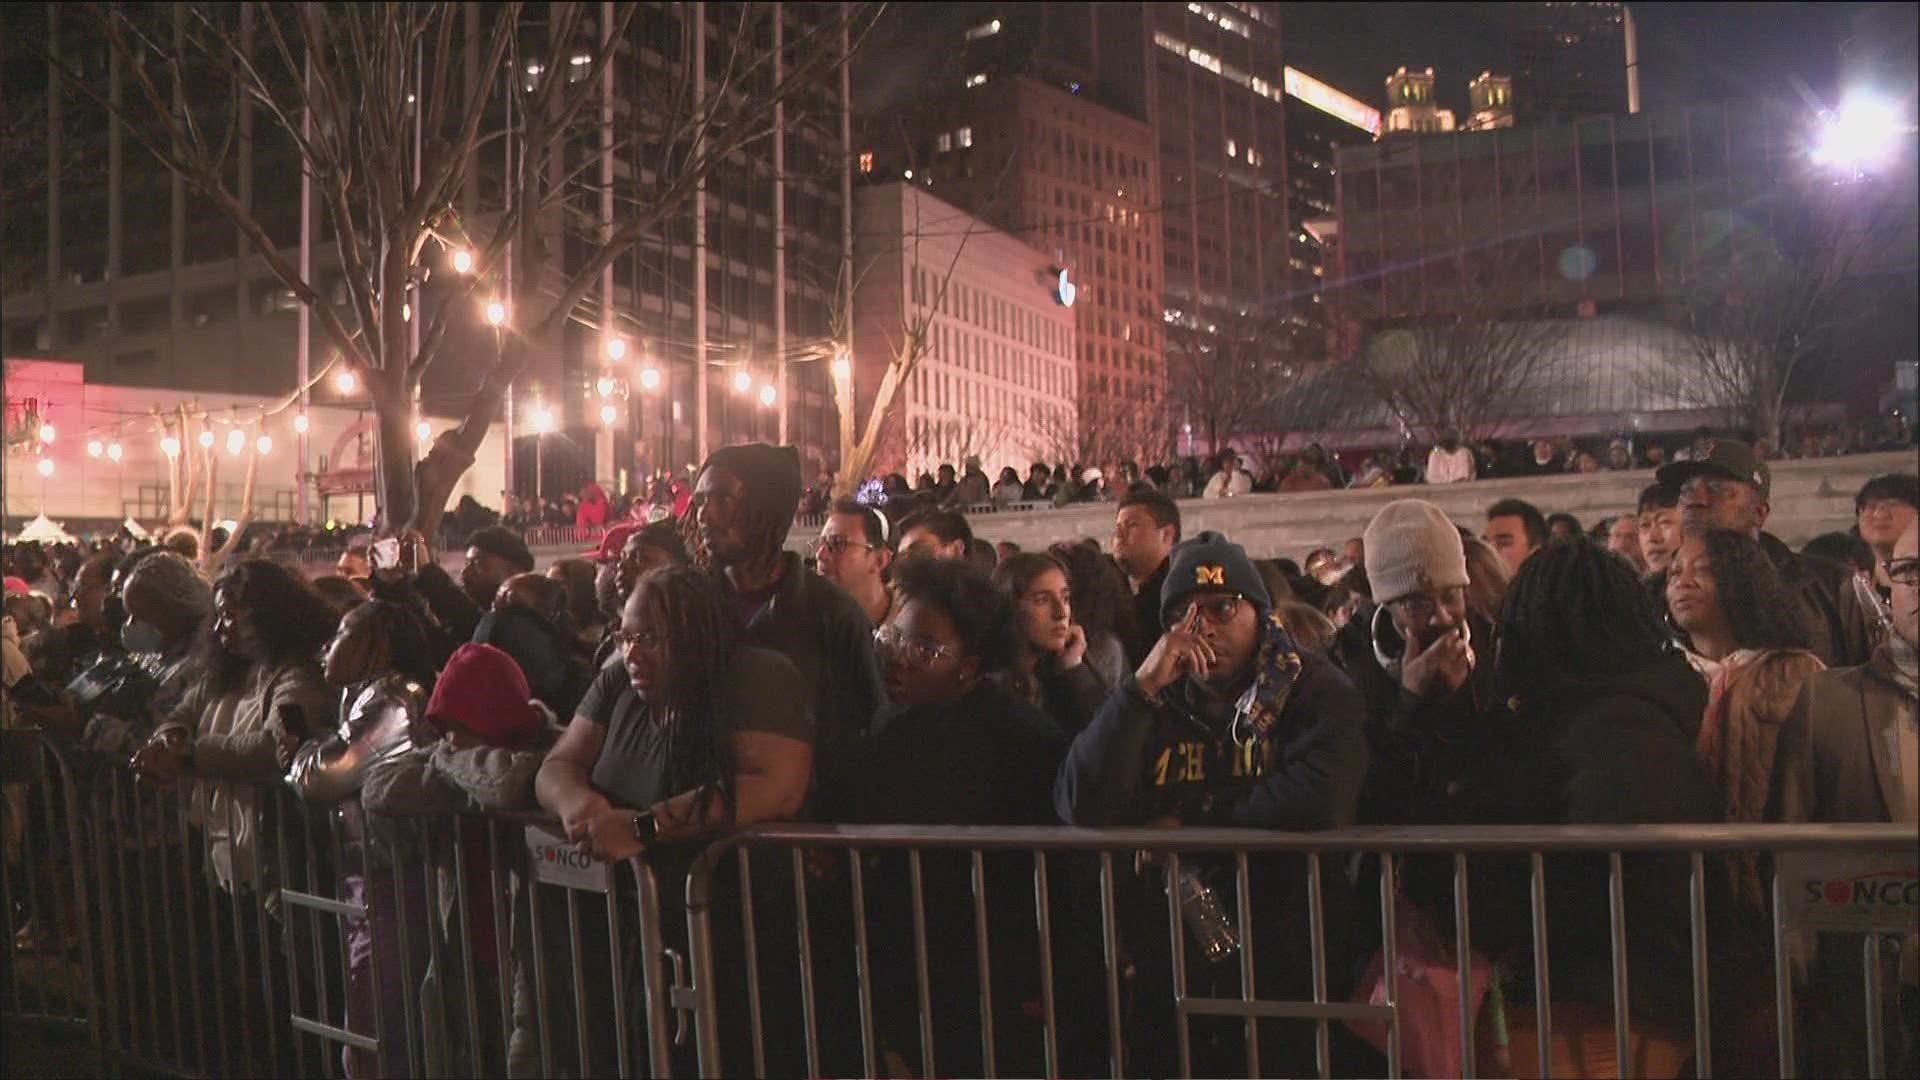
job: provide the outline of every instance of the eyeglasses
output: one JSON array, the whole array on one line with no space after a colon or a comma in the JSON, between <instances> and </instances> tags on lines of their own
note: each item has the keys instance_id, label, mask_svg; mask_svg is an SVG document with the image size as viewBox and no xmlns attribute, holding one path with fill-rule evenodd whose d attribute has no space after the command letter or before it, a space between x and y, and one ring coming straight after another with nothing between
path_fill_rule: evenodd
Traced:
<instances>
[{"instance_id":1,"label":"eyeglasses","mask_svg":"<svg viewBox=\"0 0 1920 1080\"><path fill-rule=\"evenodd\" d=\"M615 631L614 641L622 652L635 648L650 652L659 652L668 641L667 635L654 631L622 631Z\"/></svg>"},{"instance_id":2,"label":"eyeglasses","mask_svg":"<svg viewBox=\"0 0 1920 1080\"><path fill-rule=\"evenodd\" d=\"M1453 586L1442 590L1437 596L1427 593L1416 593L1389 602L1388 606L1400 609L1411 619L1417 622L1430 619L1438 607L1455 608L1464 606L1467 592L1463 587Z\"/></svg>"},{"instance_id":3,"label":"eyeglasses","mask_svg":"<svg viewBox=\"0 0 1920 1080\"><path fill-rule=\"evenodd\" d=\"M890 623L874 629L873 637L876 649L884 656L893 656L913 666L928 666L958 653L954 647L944 643L907 634Z\"/></svg>"},{"instance_id":4,"label":"eyeglasses","mask_svg":"<svg viewBox=\"0 0 1920 1080\"><path fill-rule=\"evenodd\" d=\"M815 544L815 553L829 553L837 556L852 548L858 548L864 550L873 550L875 545L856 541L849 537L836 535L820 537Z\"/></svg>"},{"instance_id":5,"label":"eyeglasses","mask_svg":"<svg viewBox=\"0 0 1920 1080\"><path fill-rule=\"evenodd\" d=\"M1908 557L1903 559L1887 560L1882 564L1889 580L1894 583L1907 586L1920 586L1920 557Z\"/></svg>"},{"instance_id":6,"label":"eyeglasses","mask_svg":"<svg viewBox=\"0 0 1920 1080\"><path fill-rule=\"evenodd\" d=\"M1230 622L1235 616L1244 597L1236 593L1221 593L1217 594L1202 594L1183 604L1178 605L1166 613L1165 620L1167 627L1172 628L1185 620L1189 612L1197 609L1202 617L1213 625L1221 625Z\"/></svg>"}]
</instances>

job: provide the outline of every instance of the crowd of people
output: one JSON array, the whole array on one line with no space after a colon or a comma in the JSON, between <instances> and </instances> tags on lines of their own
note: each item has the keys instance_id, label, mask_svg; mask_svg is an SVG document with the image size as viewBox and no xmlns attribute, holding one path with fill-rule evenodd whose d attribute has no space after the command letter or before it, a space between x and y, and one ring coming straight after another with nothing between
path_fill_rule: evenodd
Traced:
<instances>
[{"instance_id":1,"label":"crowd of people","mask_svg":"<svg viewBox=\"0 0 1920 1080\"><path fill-rule=\"evenodd\" d=\"M1109 543L1064 539L1039 552L987 542L951 504L1047 494L1051 471L949 479L965 498L831 501L809 561L784 545L807 491L794 449L754 444L715 451L677 513L614 525L595 548L540 572L522 535L500 524L472 531L455 577L415 533L318 582L269 557L236 557L212 576L170 548L108 546L58 566L27 545L7 555L9 723L40 723L92 754L239 814L206 813L208 878L231 895L264 870L245 785L285 782L314 803L357 799L366 812L543 808L588 857L680 868L701 845L762 823L801 819L858 824L1227 827L1303 831L1354 825L1917 821L1916 675L1920 673L1920 479L1894 474L1867 483L1844 530L1797 554L1768 533L1769 466L1751 445L1707 437L1658 470L1636 505L1594 526L1511 499L1464 524L1417 497L1391 502L1341 548L1256 560L1228 535L1184 532L1180 507L1151 469L1116 468ZM1231 856L1129 865L1118 890L1128 1071L1156 1076L1176 1069L1167 890L1232 910L1248 897L1260 998L1311 999L1310 910L1322 913L1327 992L1363 1001L1380 975L1379 859L1357 859L1309 876L1299 858L1252 857L1251 890L1237 894ZM1643 1076L1680 1076L1693 1050L1687 856L1625 856L1631 1048ZM1547 853L1555 1075L1609 1075L1614 1044L1606 855ZM980 1040L960 1033L982 998L972 961L978 924L1017 957L1035 932L1032 878L993 869L977 925L966 865L928 858L925 900L941 1073L981 1071ZM1771 910L1762 858L1711 860L1714 1066L1730 1074L1772 1070ZM1527 861L1474 858L1471 915L1482 1069L1530 1068L1535 1016ZM890 1073L924 1076L906 916L921 873L876 856L865 888L877 943L872 1002ZM374 915L358 925L346 1025L368 1031L370 1010L398 1007L401 963L367 964L394 913L394 868L340 880ZM537 1075L522 895L491 896L484 842L465 861L475 889L513 908L514 970L473 973L516 1004L497 1049L508 1075ZM1098 983L1101 942L1080 866L1065 858L1054 900L1061 986ZM1007 1066L1038 1070L1037 968L996 957L993 1012ZM1400 930L1452 938L1452 859L1409 856L1399 866ZM1860 949L1823 951L1802 969L1808 1023L1858 1024ZM1106 1070L1105 1001L1080 993L1060 1009L1062 1072ZM754 874L766 986L795 964L787 878ZM1241 1021L1196 1019L1191 1050L1200 1073L1242 1073ZM852 942L845 866L813 865L815 934ZM1265 1071L1313 1069L1312 1024L1261 1021L1258 1044ZM802 1018L790 995L763 995L771 1068L799 1071ZM1812 1072L1857 1075L1858 1036L1804 1039ZM1340 1026L1334 1052L1342 1074L1382 1075L1378 1043ZM1238 998L1239 964L1189 962L1188 995ZM853 1002L841 950L819 949L825 1015ZM858 1033L823 1031L826 1069L858 1069ZM722 983L727 1054L743 1052L741 988ZM722 972L745 955L737 912L715 920ZM348 1055L349 1076L393 1075L386 1049ZM1232 491L1247 474L1228 468L1211 479L1171 470L1164 477ZM585 951L602 970L634 955L624 940ZM492 954L492 907L466 922ZM607 1049L587 1046L574 1068L597 1072ZM1912 1008L1897 1032L1912 1053Z\"/></svg>"}]
</instances>

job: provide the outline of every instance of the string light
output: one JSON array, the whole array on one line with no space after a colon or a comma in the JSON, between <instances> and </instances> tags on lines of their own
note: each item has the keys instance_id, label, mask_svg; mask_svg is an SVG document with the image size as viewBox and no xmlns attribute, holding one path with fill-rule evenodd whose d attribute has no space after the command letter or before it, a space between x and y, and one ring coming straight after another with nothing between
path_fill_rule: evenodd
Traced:
<instances>
[{"instance_id":1,"label":"string light","mask_svg":"<svg viewBox=\"0 0 1920 1080\"><path fill-rule=\"evenodd\" d=\"M609 377L603 376L596 382L596 390L600 397L609 397L614 393L615 387L614 380Z\"/></svg>"},{"instance_id":2,"label":"string light","mask_svg":"<svg viewBox=\"0 0 1920 1080\"><path fill-rule=\"evenodd\" d=\"M255 445L256 451L259 455L264 456L270 454L273 446L273 442L270 436L263 433L256 440Z\"/></svg>"},{"instance_id":3,"label":"string light","mask_svg":"<svg viewBox=\"0 0 1920 1080\"><path fill-rule=\"evenodd\" d=\"M431 439L432 431L429 422L422 420L417 425L416 430L416 434L419 440L423 443L427 442Z\"/></svg>"},{"instance_id":4,"label":"string light","mask_svg":"<svg viewBox=\"0 0 1920 1080\"><path fill-rule=\"evenodd\" d=\"M734 389L740 393L745 393L752 388L752 379L750 374L744 371L740 371L735 374L733 381Z\"/></svg>"},{"instance_id":5,"label":"string light","mask_svg":"<svg viewBox=\"0 0 1920 1080\"><path fill-rule=\"evenodd\" d=\"M203 430L198 437L199 445L204 449L211 449L214 445L215 441L215 437L211 430Z\"/></svg>"},{"instance_id":6,"label":"string light","mask_svg":"<svg viewBox=\"0 0 1920 1080\"><path fill-rule=\"evenodd\" d=\"M600 412L600 417L603 423L610 426L616 422L618 414L616 409L612 404L602 405Z\"/></svg>"},{"instance_id":7,"label":"string light","mask_svg":"<svg viewBox=\"0 0 1920 1080\"><path fill-rule=\"evenodd\" d=\"M554 418L552 412L543 405L536 405L530 415L530 421L537 435L551 433L554 429Z\"/></svg>"},{"instance_id":8,"label":"string light","mask_svg":"<svg viewBox=\"0 0 1920 1080\"><path fill-rule=\"evenodd\" d=\"M488 323L496 327L503 325L507 319L507 309L504 303L496 299L488 302L485 308L485 316Z\"/></svg>"},{"instance_id":9,"label":"string light","mask_svg":"<svg viewBox=\"0 0 1920 1080\"><path fill-rule=\"evenodd\" d=\"M124 452L122 446L117 441L108 445L106 449L106 455L113 462L118 463L122 460Z\"/></svg>"},{"instance_id":10,"label":"string light","mask_svg":"<svg viewBox=\"0 0 1920 1080\"><path fill-rule=\"evenodd\" d=\"M467 274L473 270L474 262L473 255L469 250L462 248L454 251L452 255L452 265L456 273Z\"/></svg>"},{"instance_id":11,"label":"string light","mask_svg":"<svg viewBox=\"0 0 1920 1080\"><path fill-rule=\"evenodd\" d=\"M640 384L644 390L651 391L658 388L660 381L660 374L656 369L648 368L642 371L640 375Z\"/></svg>"},{"instance_id":12,"label":"string light","mask_svg":"<svg viewBox=\"0 0 1920 1080\"><path fill-rule=\"evenodd\" d=\"M88 456L96 459L102 456L105 447L100 439L94 439L89 441L86 448Z\"/></svg>"},{"instance_id":13,"label":"string light","mask_svg":"<svg viewBox=\"0 0 1920 1080\"><path fill-rule=\"evenodd\" d=\"M294 430L299 434L307 434L310 428L310 421L308 417L305 413L300 413L295 416L293 423Z\"/></svg>"},{"instance_id":14,"label":"string light","mask_svg":"<svg viewBox=\"0 0 1920 1080\"><path fill-rule=\"evenodd\" d=\"M231 455L237 456L244 450L246 442L245 433L236 428L230 431L226 440L226 451Z\"/></svg>"},{"instance_id":15,"label":"string light","mask_svg":"<svg viewBox=\"0 0 1920 1080\"><path fill-rule=\"evenodd\" d=\"M609 360L618 361L625 357L627 350L626 342L620 337L609 337L605 343L605 353Z\"/></svg>"},{"instance_id":16,"label":"string light","mask_svg":"<svg viewBox=\"0 0 1920 1080\"><path fill-rule=\"evenodd\" d=\"M777 395L775 387L771 384L765 384L760 388L759 397L760 402L763 407L772 407L775 403Z\"/></svg>"},{"instance_id":17,"label":"string light","mask_svg":"<svg viewBox=\"0 0 1920 1080\"><path fill-rule=\"evenodd\" d=\"M847 352L843 350L836 353L831 364L831 371L834 378L841 380L849 379L851 372L851 365L850 358Z\"/></svg>"},{"instance_id":18,"label":"string light","mask_svg":"<svg viewBox=\"0 0 1920 1080\"><path fill-rule=\"evenodd\" d=\"M38 436L41 443L50 443L54 442L57 434L55 427L50 422L41 424L38 431Z\"/></svg>"},{"instance_id":19,"label":"string light","mask_svg":"<svg viewBox=\"0 0 1920 1080\"><path fill-rule=\"evenodd\" d=\"M161 449L168 458L175 458L181 453L181 441L176 437L169 435L161 439Z\"/></svg>"},{"instance_id":20,"label":"string light","mask_svg":"<svg viewBox=\"0 0 1920 1080\"><path fill-rule=\"evenodd\" d=\"M42 457L38 460L36 468L40 476L44 478L49 477L53 474L54 468L54 464L51 458Z\"/></svg>"},{"instance_id":21,"label":"string light","mask_svg":"<svg viewBox=\"0 0 1920 1080\"><path fill-rule=\"evenodd\" d=\"M357 387L357 379L352 370L343 368L335 377L334 384L337 391L342 395L351 395Z\"/></svg>"}]
</instances>

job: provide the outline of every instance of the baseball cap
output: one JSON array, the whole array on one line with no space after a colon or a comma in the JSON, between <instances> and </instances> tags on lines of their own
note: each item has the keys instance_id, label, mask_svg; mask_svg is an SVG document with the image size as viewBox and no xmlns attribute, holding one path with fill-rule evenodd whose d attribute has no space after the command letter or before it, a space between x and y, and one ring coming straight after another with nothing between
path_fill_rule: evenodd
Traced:
<instances>
[{"instance_id":1,"label":"baseball cap","mask_svg":"<svg viewBox=\"0 0 1920 1080\"><path fill-rule=\"evenodd\" d=\"M1713 475L1733 479L1753 486L1763 500L1770 498L1770 469L1749 444L1731 439L1715 439L1710 453L1706 458L1666 464L1655 473L1660 484L1679 489L1687 480L1700 475Z\"/></svg>"},{"instance_id":2,"label":"baseball cap","mask_svg":"<svg viewBox=\"0 0 1920 1080\"><path fill-rule=\"evenodd\" d=\"M629 538L643 526L637 522L629 522L615 526L607 531L598 546L582 553L582 557L598 563L610 563L618 561Z\"/></svg>"}]
</instances>

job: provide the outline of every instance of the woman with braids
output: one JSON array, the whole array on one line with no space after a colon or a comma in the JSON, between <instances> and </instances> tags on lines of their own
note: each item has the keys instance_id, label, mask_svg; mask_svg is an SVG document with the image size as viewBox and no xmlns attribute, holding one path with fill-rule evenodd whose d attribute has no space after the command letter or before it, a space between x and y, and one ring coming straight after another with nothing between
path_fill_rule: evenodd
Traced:
<instances>
[{"instance_id":1,"label":"woman with braids","mask_svg":"<svg viewBox=\"0 0 1920 1080\"><path fill-rule=\"evenodd\" d=\"M1496 734L1500 753L1457 762L1449 821L1488 824L1568 824L1707 823L1721 821L1721 800L1695 757L1694 743L1708 688L1669 641L1660 613L1628 564L1595 544L1551 544L1524 562L1504 597L1492 646L1496 683L1515 714ZM1677 1076L1693 1052L1688 857L1677 853L1624 855L1625 948L1633 1069L1641 1076ZM1601 852L1546 855L1546 919L1551 967L1553 1075L1615 1076L1608 857ZM1532 1003L1529 876L1524 860L1474 859L1473 942L1510 976L1505 992L1513 1063L1524 1070L1534 1062L1540 1023ZM1742 944L1715 923L1712 945L1714 1066L1738 1076L1739 1048L1767 1047L1748 988L1767 989L1742 963ZM1709 881L1709 910L1725 910L1724 882Z\"/></svg>"},{"instance_id":2,"label":"woman with braids","mask_svg":"<svg viewBox=\"0 0 1920 1080\"><path fill-rule=\"evenodd\" d=\"M676 880L702 843L760 823L794 818L806 803L813 771L813 719L805 683L785 656L741 643L738 623L714 577L686 566L667 566L642 575L623 611L618 641L623 662L602 669L535 778L539 805L559 817L567 838L592 858L614 863L647 854L664 881ZM718 970L741 971L725 954L739 945L735 935L723 935ZM685 919L663 909L662 922L672 941ZM645 1024L636 996L617 1006L635 1008L636 1032ZM676 907L675 889L662 889L663 908ZM729 1019L744 1022L745 1008L727 1008ZM633 949L620 945L623 963L634 964ZM745 1036L722 1041L745 1047Z\"/></svg>"}]
</instances>

